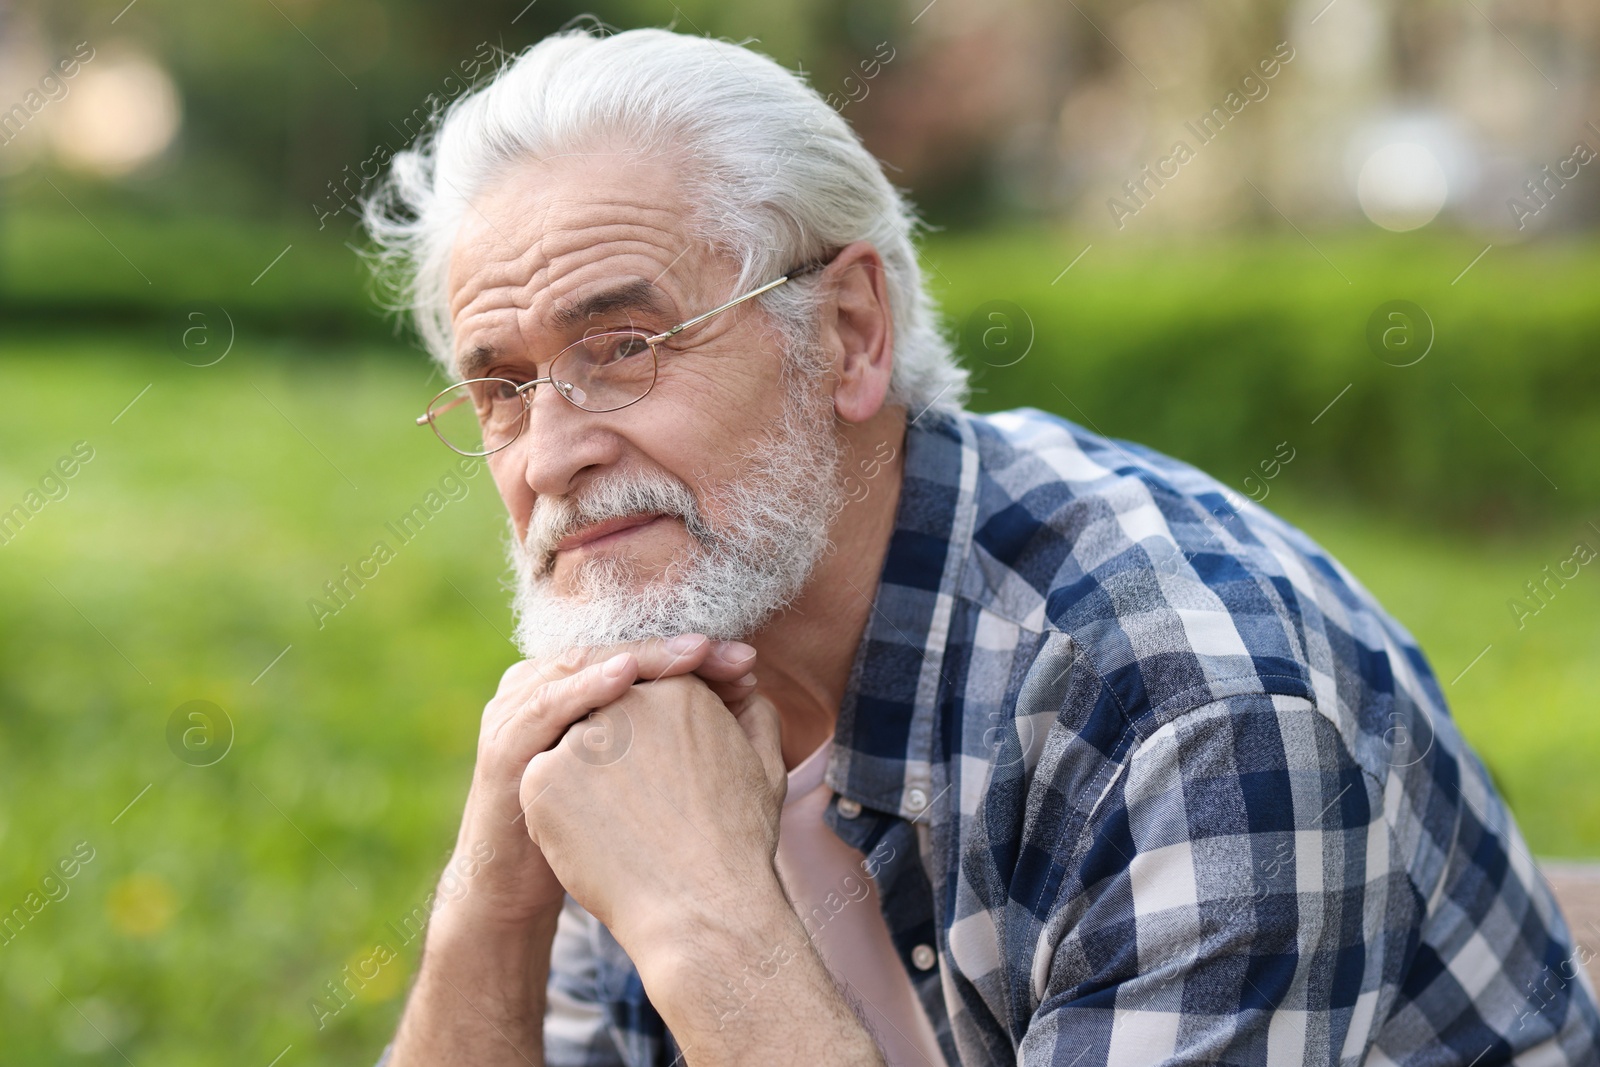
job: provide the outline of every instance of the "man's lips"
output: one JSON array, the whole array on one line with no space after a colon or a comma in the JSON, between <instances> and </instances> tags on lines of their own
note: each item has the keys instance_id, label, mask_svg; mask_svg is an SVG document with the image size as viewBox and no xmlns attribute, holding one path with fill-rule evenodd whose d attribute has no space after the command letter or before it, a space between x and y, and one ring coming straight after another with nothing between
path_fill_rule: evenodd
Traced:
<instances>
[{"instance_id":1,"label":"man's lips","mask_svg":"<svg viewBox=\"0 0 1600 1067\"><path fill-rule=\"evenodd\" d=\"M643 513L608 520L583 527L558 542L554 549L557 553L585 546L591 546L603 540L652 523L664 517L658 513Z\"/></svg>"}]
</instances>

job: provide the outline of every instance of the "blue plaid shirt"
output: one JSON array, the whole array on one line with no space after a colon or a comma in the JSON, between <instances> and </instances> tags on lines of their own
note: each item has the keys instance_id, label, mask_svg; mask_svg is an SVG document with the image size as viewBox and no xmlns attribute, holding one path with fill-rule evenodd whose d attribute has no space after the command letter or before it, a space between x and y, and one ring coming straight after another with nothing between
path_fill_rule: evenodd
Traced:
<instances>
[{"instance_id":1,"label":"blue plaid shirt","mask_svg":"<svg viewBox=\"0 0 1600 1067\"><path fill-rule=\"evenodd\" d=\"M907 431L904 488L874 607L839 715L827 782L837 793L824 818L871 863L891 937L951 1066L1228 1064L1596 1064L1600 1015L1567 927L1508 810L1449 716L1442 690L1414 640L1345 569L1299 531L1195 469L1137 445L1107 440L1037 411L982 416L926 414ZM556 1067L668 1067L680 1055L619 944L569 900L554 945L546 1027L547 1062Z\"/></svg>"}]
</instances>

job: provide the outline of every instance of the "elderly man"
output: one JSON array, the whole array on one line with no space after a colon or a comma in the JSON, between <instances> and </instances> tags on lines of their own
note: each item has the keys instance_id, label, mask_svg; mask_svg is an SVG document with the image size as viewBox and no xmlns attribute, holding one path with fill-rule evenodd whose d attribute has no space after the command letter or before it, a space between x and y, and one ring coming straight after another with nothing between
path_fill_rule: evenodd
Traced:
<instances>
[{"instance_id":1,"label":"elderly man","mask_svg":"<svg viewBox=\"0 0 1600 1067\"><path fill-rule=\"evenodd\" d=\"M486 708L457 850L388 1064L1145 1065L1163 1063L1596 1063L1597 1009L1565 924L1505 806L1449 717L1439 684L1408 633L1308 537L1189 466L1033 411L974 416L918 273L910 211L848 127L796 76L746 48L661 31L561 34L532 47L444 115L432 139L400 158L367 220L425 340L458 380L417 419L458 452L483 457L510 514L521 652Z\"/></svg>"}]
</instances>

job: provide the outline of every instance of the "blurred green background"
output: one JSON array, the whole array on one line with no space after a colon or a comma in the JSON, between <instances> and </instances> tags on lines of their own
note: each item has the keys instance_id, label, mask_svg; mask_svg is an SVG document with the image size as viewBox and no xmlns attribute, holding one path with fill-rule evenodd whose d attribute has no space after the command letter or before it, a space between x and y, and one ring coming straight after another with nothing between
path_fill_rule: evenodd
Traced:
<instances>
[{"instance_id":1,"label":"blurred green background","mask_svg":"<svg viewBox=\"0 0 1600 1067\"><path fill-rule=\"evenodd\" d=\"M374 307L352 215L335 213L485 45L514 52L586 9L564 3L260 2L0 3L0 109L0 151L0 512L23 505L26 521L0 531L0 911L23 906L26 920L0 934L0 1042L6 1063L341 1064L371 1062L392 1031L418 949L394 931L425 899L454 839L482 705L511 661L500 504L486 478L469 478L404 545L386 526L449 482L454 457L410 422L440 380L406 334ZM788 0L757 11L716 4L605 4L605 21L748 38L832 96L932 223L923 260L985 410L1029 404L1188 459L1301 526L1348 565L1422 642L1463 728L1502 785L1538 856L1600 857L1599 577L1589 564L1550 581L1579 545L1600 552L1599 165L1534 198L1521 183L1593 145L1595 22L1489 4L1478 14L1428 3L1265 4L1205 12L1170 4L873 4ZM1117 228L1106 204L1281 38L1297 56L1197 159ZM397 554L320 624L306 603L383 539ZM1449 194L1428 212L1429 172L1369 177L1385 138L1429 149ZM28 93L81 41L95 50L60 95ZM342 1003L329 993L382 942L401 950ZM183 746L190 701L208 701L211 730ZM1540 207L1537 225L1516 229L1516 198ZM72 477L53 474L78 446Z\"/></svg>"}]
</instances>

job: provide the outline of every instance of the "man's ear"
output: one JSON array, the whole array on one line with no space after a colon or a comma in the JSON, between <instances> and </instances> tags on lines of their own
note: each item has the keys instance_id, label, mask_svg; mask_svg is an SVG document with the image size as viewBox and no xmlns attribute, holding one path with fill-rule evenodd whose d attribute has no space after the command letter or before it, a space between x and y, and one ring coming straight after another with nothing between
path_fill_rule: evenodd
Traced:
<instances>
[{"instance_id":1,"label":"man's ear","mask_svg":"<svg viewBox=\"0 0 1600 1067\"><path fill-rule=\"evenodd\" d=\"M863 423L878 413L887 397L893 362L893 326L883 262L874 245L860 240L844 247L824 271L820 283L827 293L821 309L821 340L830 357L834 381L832 395L837 417L849 423Z\"/></svg>"}]
</instances>

